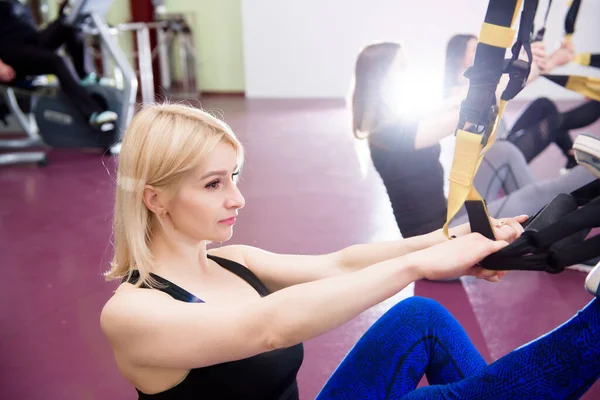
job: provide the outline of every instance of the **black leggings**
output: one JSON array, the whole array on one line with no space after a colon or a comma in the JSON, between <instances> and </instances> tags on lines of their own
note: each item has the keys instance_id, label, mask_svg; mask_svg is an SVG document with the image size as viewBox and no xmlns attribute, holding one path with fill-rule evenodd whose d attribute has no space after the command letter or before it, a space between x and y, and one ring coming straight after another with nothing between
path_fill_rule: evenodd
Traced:
<instances>
[{"instance_id":1,"label":"black leggings","mask_svg":"<svg viewBox=\"0 0 600 400\"><path fill-rule=\"evenodd\" d=\"M561 117L554 103L546 98L539 98L531 103L522 113L510 130L506 139L514 144L524 155L527 163L529 163L552 143L556 143L558 145L565 156L569 157L569 152L573 144L568 131L561 129Z\"/></svg>"},{"instance_id":2,"label":"black leggings","mask_svg":"<svg viewBox=\"0 0 600 400\"><path fill-rule=\"evenodd\" d=\"M58 79L63 90L76 108L88 119L92 113L103 111L100 106L78 82L93 71L91 61L82 38L75 30L62 24L59 19L39 33L38 37L27 42L1 42L0 47L0 59L14 69L17 75L17 79L21 79L28 75L54 74ZM64 44L73 61L73 65L64 57L56 53L57 49Z\"/></svg>"},{"instance_id":3,"label":"black leggings","mask_svg":"<svg viewBox=\"0 0 600 400\"><path fill-rule=\"evenodd\" d=\"M562 119L560 127L564 129L575 129L585 127L597 121L600 117L600 102L592 100L589 100L579 106L567 112L561 114Z\"/></svg>"},{"instance_id":4,"label":"black leggings","mask_svg":"<svg viewBox=\"0 0 600 400\"><path fill-rule=\"evenodd\" d=\"M550 143L555 143L569 160L569 167L575 166L575 160L571 152L573 141L569 134L569 130L588 126L600 118L600 102L591 100L565 113L559 113L554 103L546 98L541 98L534 101L523 111L511 129L506 139L514 144L523 154L528 163L543 151Z\"/></svg>"}]
</instances>

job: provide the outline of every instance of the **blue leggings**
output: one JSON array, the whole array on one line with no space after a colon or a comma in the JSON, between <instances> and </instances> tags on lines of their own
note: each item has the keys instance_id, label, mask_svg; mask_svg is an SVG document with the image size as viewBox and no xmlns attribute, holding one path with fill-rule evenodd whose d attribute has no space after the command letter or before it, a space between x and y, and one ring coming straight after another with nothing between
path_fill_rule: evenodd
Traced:
<instances>
[{"instance_id":1,"label":"blue leggings","mask_svg":"<svg viewBox=\"0 0 600 400\"><path fill-rule=\"evenodd\" d=\"M563 325L530 343L517 349L488 366L476 349L464 330L446 309L433 300L413 297L399 303L379 319L356 344L330 378L316 400L335 399L400 399L404 400L427 399L520 399L576 399L583 395L600 376L600 301L595 299ZM415 389L425 373L430 386Z\"/></svg>"}]
</instances>

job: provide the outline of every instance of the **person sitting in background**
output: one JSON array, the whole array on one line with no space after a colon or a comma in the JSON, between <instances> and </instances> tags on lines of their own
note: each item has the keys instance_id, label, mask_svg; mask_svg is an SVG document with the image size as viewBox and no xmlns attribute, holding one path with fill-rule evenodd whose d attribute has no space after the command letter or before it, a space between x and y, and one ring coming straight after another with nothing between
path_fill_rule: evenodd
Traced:
<instances>
[{"instance_id":1,"label":"person sitting in background","mask_svg":"<svg viewBox=\"0 0 600 400\"><path fill-rule=\"evenodd\" d=\"M92 126L99 126L116 121L118 117L114 111L105 111L81 85L93 81L94 76L90 56L86 48L82 35L73 28L65 24L62 15L42 31L38 30L29 8L16 0L0 0L0 58L15 71L14 75L8 84L32 75L55 74L60 83L62 90L66 93L75 108L87 119ZM64 57L57 53L57 49L64 44L73 61L73 65ZM61 15L66 5L66 1L61 8Z\"/></svg>"},{"instance_id":2,"label":"person sitting in background","mask_svg":"<svg viewBox=\"0 0 600 400\"><path fill-rule=\"evenodd\" d=\"M356 60L351 109L353 118L353 135L359 139L367 139L373 164L384 184L389 197L398 227L403 237L417 236L440 228L445 224L447 213L447 200L444 191L444 167L440 161L441 140L454 134L458 123L461 102L466 95L467 87L463 86L462 91L445 99L439 109L427 116L415 117L398 112L396 103L409 93L404 86L407 64L405 55L399 43L386 42L371 44L362 50ZM523 155L514 144L508 141L496 141L486 154L475 178L474 185L487 203L490 215L497 217L522 214L533 215L560 193L568 193L589 182L594 178L585 168L578 166L568 174L543 182L537 182ZM535 49L530 81L539 75L540 69L536 64L544 62L545 51L539 42ZM504 74L496 93L498 98L508 81ZM466 221L466 213L463 209L452 222Z\"/></svg>"}]
</instances>

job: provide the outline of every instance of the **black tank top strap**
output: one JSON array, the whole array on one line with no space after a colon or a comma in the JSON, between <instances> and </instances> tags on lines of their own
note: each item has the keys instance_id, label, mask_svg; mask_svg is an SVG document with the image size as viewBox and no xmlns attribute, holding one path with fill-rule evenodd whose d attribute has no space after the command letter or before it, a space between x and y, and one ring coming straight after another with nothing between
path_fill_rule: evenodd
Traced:
<instances>
[{"instance_id":1,"label":"black tank top strap","mask_svg":"<svg viewBox=\"0 0 600 400\"><path fill-rule=\"evenodd\" d=\"M269 291L262 281L250 270L241 264L231 260L211 255L207 255L209 259L214 261L224 268L235 274L246 281L248 283L263 297L268 295Z\"/></svg>"},{"instance_id":2,"label":"black tank top strap","mask_svg":"<svg viewBox=\"0 0 600 400\"><path fill-rule=\"evenodd\" d=\"M215 256L207 255L207 257L244 280L249 284L263 297L268 295L269 291L260 279L251 271L243 265L231 260ZM176 300L192 303L201 303L205 302L179 286L160 276L150 273L151 277L161 285L156 289L168 294ZM133 270L130 275L123 278L122 282L127 282L132 284L136 284L140 278L139 270ZM142 283L141 288L151 288L147 285Z\"/></svg>"},{"instance_id":3,"label":"black tank top strap","mask_svg":"<svg viewBox=\"0 0 600 400\"><path fill-rule=\"evenodd\" d=\"M156 288L161 291L168 294L175 299L185 302L192 303L203 303L204 301L198 298L184 289L173 283L157 275L150 273L151 277L157 281L161 286ZM136 284L140 277L139 271L133 270L129 277L124 277L123 282L127 281L129 283ZM151 288L147 285L142 283L141 288Z\"/></svg>"}]
</instances>

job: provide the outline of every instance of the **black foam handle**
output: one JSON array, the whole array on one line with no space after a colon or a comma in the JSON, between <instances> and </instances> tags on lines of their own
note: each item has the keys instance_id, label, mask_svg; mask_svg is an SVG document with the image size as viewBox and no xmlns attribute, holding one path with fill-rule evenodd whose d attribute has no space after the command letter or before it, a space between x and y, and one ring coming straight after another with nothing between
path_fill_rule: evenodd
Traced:
<instances>
[{"instance_id":1,"label":"black foam handle","mask_svg":"<svg viewBox=\"0 0 600 400\"><path fill-rule=\"evenodd\" d=\"M491 240L495 240L495 236L491 226L490 225L489 220L485 211L484 203L481 201L468 200L464 203L466 208L471 228L471 232L476 232L481 234L487 238Z\"/></svg>"}]
</instances>

